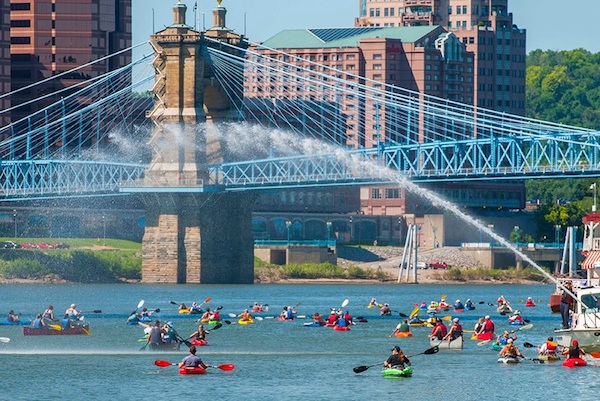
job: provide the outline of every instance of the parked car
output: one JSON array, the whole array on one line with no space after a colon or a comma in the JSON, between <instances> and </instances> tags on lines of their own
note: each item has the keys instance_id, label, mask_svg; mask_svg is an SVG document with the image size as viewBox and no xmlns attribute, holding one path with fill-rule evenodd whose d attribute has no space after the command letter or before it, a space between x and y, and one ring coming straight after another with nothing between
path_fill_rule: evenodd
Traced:
<instances>
[{"instance_id":1,"label":"parked car","mask_svg":"<svg viewBox=\"0 0 600 401\"><path fill-rule=\"evenodd\" d=\"M36 244L35 246L34 244L29 242L25 242L20 244L20 247L24 249L32 249L36 248Z\"/></svg>"},{"instance_id":2,"label":"parked car","mask_svg":"<svg viewBox=\"0 0 600 401\"><path fill-rule=\"evenodd\" d=\"M12 241L2 241L4 242L0 242L0 249L16 249L21 247L20 245Z\"/></svg>"},{"instance_id":3,"label":"parked car","mask_svg":"<svg viewBox=\"0 0 600 401\"><path fill-rule=\"evenodd\" d=\"M57 243L52 245L52 248L57 249L69 249L70 247L70 245L60 242L62 243Z\"/></svg>"},{"instance_id":4,"label":"parked car","mask_svg":"<svg viewBox=\"0 0 600 401\"><path fill-rule=\"evenodd\" d=\"M47 243L39 243L35 246L39 249L51 249L52 247L53 246Z\"/></svg>"},{"instance_id":5,"label":"parked car","mask_svg":"<svg viewBox=\"0 0 600 401\"><path fill-rule=\"evenodd\" d=\"M442 261L434 261L436 262L429 263L429 267L433 269L446 269L450 266L448 264Z\"/></svg>"}]
</instances>

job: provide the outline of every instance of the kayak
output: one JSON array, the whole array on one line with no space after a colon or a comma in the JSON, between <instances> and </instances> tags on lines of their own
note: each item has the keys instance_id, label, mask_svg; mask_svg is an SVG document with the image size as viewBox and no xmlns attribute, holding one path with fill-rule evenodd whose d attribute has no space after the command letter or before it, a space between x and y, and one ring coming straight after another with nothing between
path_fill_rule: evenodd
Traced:
<instances>
[{"instance_id":1,"label":"kayak","mask_svg":"<svg viewBox=\"0 0 600 401\"><path fill-rule=\"evenodd\" d=\"M455 312L459 313L464 312L465 309L463 308L457 308L459 309L454 309L454 313Z\"/></svg>"},{"instance_id":2,"label":"kayak","mask_svg":"<svg viewBox=\"0 0 600 401\"><path fill-rule=\"evenodd\" d=\"M586 366L587 362L584 360L580 358L568 358L562 362L563 366L571 368L579 366Z\"/></svg>"},{"instance_id":3,"label":"kayak","mask_svg":"<svg viewBox=\"0 0 600 401\"><path fill-rule=\"evenodd\" d=\"M20 320L15 322L9 321L0 321L0 325L26 325L31 324L31 320L23 321Z\"/></svg>"},{"instance_id":4,"label":"kayak","mask_svg":"<svg viewBox=\"0 0 600 401\"><path fill-rule=\"evenodd\" d=\"M395 331L394 333L395 337L404 338L408 337L412 337L413 335L413 333L411 332L403 332Z\"/></svg>"},{"instance_id":5,"label":"kayak","mask_svg":"<svg viewBox=\"0 0 600 401\"><path fill-rule=\"evenodd\" d=\"M254 322L254 320L252 319L239 319L238 322L239 325L244 325L253 324Z\"/></svg>"},{"instance_id":6,"label":"kayak","mask_svg":"<svg viewBox=\"0 0 600 401\"><path fill-rule=\"evenodd\" d=\"M42 329L29 327L22 327L24 336L41 335L90 335L91 333L89 330L89 325L85 325L79 327L71 328L67 329L57 330L49 328Z\"/></svg>"},{"instance_id":7,"label":"kayak","mask_svg":"<svg viewBox=\"0 0 600 401\"><path fill-rule=\"evenodd\" d=\"M303 326L308 327L322 327L322 325L317 322L308 322L303 324L305 325Z\"/></svg>"},{"instance_id":8,"label":"kayak","mask_svg":"<svg viewBox=\"0 0 600 401\"><path fill-rule=\"evenodd\" d=\"M190 309L179 309L178 312L180 314L190 314Z\"/></svg>"},{"instance_id":9,"label":"kayak","mask_svg":"<svg viewBox=\"0 0 600 401\"><path fill-rule=\"evenodd\" d=\"M336 331L348 331L350 330L350 326L337 326L337 325L332 328Z\"/></svg>"},{"instance_id":10,"label":"kayak","mask_svg":"<svg viewBox=\"0 0 600 401\"><path fill-rule=\"evenodd\" d=\"M440 340L436 338L430 338L430 347L432 347L436 346L440 349L459 349L459 350L463 348L463 337L461 336L451 341L445 340Z\"/></svg>"},{"instance_id":11,"label":"kayak","mask_svg":"<svg viewBox=\"0 0 600 401\"><path fill-rule=\"evenodd\" d=\"M408 377L412 376L412 368L413 367L409 366L403 369L391 368L384 368L382 371L383 376L390 377Z\"/></svg>"},{"instance_id":12,"label":"kayak","mask_svg":"<svg viewBox=\"0 0 600 401\"><path fill-rule=\"evenodd\" d=\"M496 351L500 351L505 347L503 346L498 343L494 343L491 348Z\"/></svg>"},{"instance_id":13,"label":"kayak","mask_svg":"<svg viewBox=\"0 0 600 401\"><path fill-rule=\"evenodd\" d=\"M482 333L478 335L473 335L471 338L471 340L477 340L481 341L486 340L491 340L493 337L494 332L485 332L487 333Z\"/></svg>"},{"instance_id":14,"label":"kayak","mask_svg":"<svg viewBox=\"0 0 600 401\"><path fill-rule=\"evenodd\" d=\"M553 355L539 355L538 359L544 361L557 361L561 359L559 355L555 354Z\"/></svg>"},{"instance_id":15,"label":"kayak","mask_svg":"<svg viewBox=\"0 0 600 401\"><path fill-rule=\"evenodd\" d=\"M512 321L509 321L509 325L523 325L526 323L523 321L516 320Z\"/></svg>"},{"instance_id":16,"label":"kayak","mask_svg":"<svg viewBox=\"0 0 600 401\"><path fill-rule=\"evenodd\" d=\"M197 374L205 374L207 370L201 367L180 367L179 369L179 373L184 375Z\"/></svg>"},{"instance_id":17,"label":"kayak","mask_svg":"<svg viewBox=\"0 0 600 401\"><path fill-rule=\"evenodd\" d=\"M190 341L191 343L192 344L196 346L204 346L208 345L208 343L206 339L202 340L194 339Z\"/></svg>"},{"instance_id":18,"label":"kayak","mask_svg":"<svg viewBox=\"0 0 600 401\"><path fill-rule=\"evenodd\" d=\"M499 357L498 360L499 363L510 364L514 364L521 363L521 361L519 358L515 357Z\"/></svg>"},{"instance_id":19,"label":"kayak","mask_svg":"<svg viewBox=\"0 0 600 401\"><path fill-rule=\"evenodd\" d=\"M208 323L210 325L215 325L221 323L221 321L219 320L209 320Z\"/></svg>"},{"instance_id":20,"label":"kayak","mask_svg":"<svg viewBox=\"0 0 600 401\"><path fill-rule=\"evenodd\" d=\"M497 308L497 312L502 315L504 315L513 311L512 309L513 308L508 305L501 305Z\"/></svg>"}]
</instances>

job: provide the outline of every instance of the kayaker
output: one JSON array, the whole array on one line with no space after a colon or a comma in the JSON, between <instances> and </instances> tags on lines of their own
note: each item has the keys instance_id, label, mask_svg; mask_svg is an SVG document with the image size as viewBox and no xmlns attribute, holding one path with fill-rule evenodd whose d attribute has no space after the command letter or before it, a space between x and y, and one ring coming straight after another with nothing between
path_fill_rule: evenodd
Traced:
<instances>
[{"instance_id":1,"label":"kayaker","mask_svg":"<svg viewBox=\"0 0 600 401\"><path fill-rule=\"evenodd\" d=\"M453 323L448 331L448 333L442 338L445 340L449 340L451 341L456 339L462 336L463 332L463 330L462 326L459 321L459 318L453 318Z\"/></svg>"},{"instance_id":2,"label":"kayaker","mask_svg":"<svg viewBox=\"0 0 600 401\"><path fill-rule=\"evenodd\" d=\"M16 313L12 310L11 309L8 313L7 317L7 321L10 322L18 322L19 320L19 316L15 314Z\"/></svg>"},{"instance_id":3,"label":"kayaker","mask_svg":"<svg viewBox=\"0 0 600 401\"><path fill-rule=\"evenodd\" d=\"M392 313L388 303L385 303L380 309L380 315L382 316L387 315L391 315Z\"/></svg>"},{"instance_id":4,"label":"kayaker","mask_svg":"<svg viewBox=\"0 0 600 401\"><path fill-rule=\"evenodd\" d=\"M512 358L523 357L519 349L513 344L513 341L514 340L510 339L507 341L507 345L503 347L499 354L502 357L508 357Z\"/></svg>"},{"instance_id":5,"label":"kayaker","mask_svg":"<svg viewBox=\"0 0 600 401\"><path fill-rule=\"evenodd\" d=\"M258 303L259 302L254 302L253 306L252 307L252 312L263 312L263 305Z\"/></svg>"},{"instance_id":6,"label":"kayaker","mask_svg":"<svg viewBox=\"0 0 600 401\"><path fill-rule=\"evenodd\" d=\"M205 312L204 313L201 317L201 321L208 322L211 318L213 314L210 309L210 307L207 307Z\"/></svg>"},{"instance_id":7,"label":"kayaker","mask_svg":"<svg viewBox=\"0 0 600 401\"><path fill-rule=\"evenodd\" d=\"M343 318L348 322L348 325L352 325L353 323L353 321L351 315L348 310L343 314Z\"/></svg>"},{"instance_id":8,"label":"kayaker","mask_svg":"<svg viewBox=\"0 0 600 401\"><path fill-rule=\"evenodd\" d=\"M370 308L374 308L372 307L378 306L377 302L375 298L371 298L370 302L368 306Z\"/></svg>"},{"instance_id":9,"label":"kayaker","mask_svg":"<svg viewBox=\"0 0 600 401\"><path fill-rule=\"evenodd\" d=\"M473 331L475 336L481 332L484 325L484 318L482 317L480 318L479 318L474 327L474 329Z\"/></svg>"},{"instance_id":10,"label":"kayaker","mask_svg":"<svg viewBox=\"0 0 600 401\"><path fill-rule=\"evenodd\" d=\"M553 341L553 337L549 336L545 342L542 345L538 346L538 353L539 355L548 356L556 356L557 354L557 349L558 345L557 343Z\"/></svg>"},{"instance_id":11,"label":"kayaker","mask_svg":"<svg viewBox=\"0 0 600 401\"><path fill-rule=\"evenodd\" d=\"M68 314L65 314L60 324L61 325L61 329L63 330L71 328L74 328L75 326L73 322Z\"/></svg>"},{"instance_id":12,"label":"kayaker","mask_svg":"<svg viewBox=\"0 0 600 401\"><path fill-rule=\"evenodd\" d=\"M127 319L127 323L135 324L141 321L140 316L140 314L136 312L133 312Z\"/></svg>"},{"instance_id":13,"label":"kayaker","mask_svg":"<svg viewBox=\"0 0 600 401\"><path fill-rule=\"evenodd\" d=\"M465 308L465 307L460 300L456 300L453 307L454 307L455 310L461 310Z\"/></svg>"},{"instance_id":14,"label":"kayaker","mask_svg":"<svg viewBox=\"0 0 600 401\"><path fill-rule=\"evenodd\" d=\"M334 309L330 314L327 319L327 325L334 326L338 318L336 313Z\"/></svg>"},{"instance_id":15,"label":"kayaker","mask_svg":"<svg viewBox=\"0 0 600 401\"><path fill-rule=\"evenodd\" d=\"M78 320L81 312L80 311L76 309L76 304L73 303L65 312L65 314L68 314L71 319Z\"/></svg>"},{"instance_id":16,"label":"kayaker","mask_svg":"<svg viewBox=\"0 0 600 401\"><path fill-rule=\"evenodd\" d=\"M562 323L563 329L568 329L570 326L570 313L573 308L574 302L573 298L567 291L563 291L561 296L560 311L562 319ZM569 292L573 291L571 282L566 282L565 287Z\"/></svg>"},{"instance_id":17,"label":"kayaker","mask_svg":"<svg viewBox=\"0 0 600 401\"><path fill-rule=\"evenodd\" d=\"M203 324L199 325L197 330L194 333L190 334L189 338L191 339L200 340L198 341L206 340L206 335L210 333L210 331L204 329Z\"/></svg>"},{"instance_id":18,"label":"kayaker","mask_svg":"<svg viewBox=\"0 0 600 401\"><path fill-rule=\"evenodd\" d=\"M200 367L206 369L208 366L204 364L202 360L195 354L197 350L195 345L191 345L189 349L189 354L179 363L179 367L191 368L195 368Z\"/></svg>"},{"instance_id":19,"label":"kayaker","mask_svg":"<svg viewBox=\"0 0 600 401\"><path fill-rule=\"evenodd\" d=\"M480 330L480 331L474 334L479 335L487 333L493 333L495 329L495 326L489 315L486 315L482 326Z\"/></svg>"},{"instance_id":20,"label":"kayaker","mask_svg":"<svg viewBox=\"0 0 600 401\"><path fill-rule=\"evenodd\" d=\"M526 301L525 306L530 307L534 307L535 305L535 303L531 297L528 297Z\"/></svg>"},{"instance_id":21,"label":"kayaker","mask_svg":"<svg viewBox=\"0 0 600 401\"><path fill-rule=\"evenodd\" d=\"M518 338L514 330L510 333L506 330L505 330L501 336L500 334L497 338L497 343L501 346L505 346L508 344L508 340L511 339L514 341Z\"/></svg>"},{"instance_id":22,"label":"kayaker","mask_svg":"<svg viewBox=\"0 0 600 401\"><path fill-rule=\"evenodd\" d=\"M249 313L248 309L246 309L239 315L240 319L240 320L249 321L253 320L253 316Z\"/></svg>"},{"instance_id":23,"label":"kayaker","mask_svg":"<svg viewBox=\"0 0 600 401\"><path fill-rule=\"evenodd\" d=\"M36 329L46 329L47 327L45 320L43 319L42 314L38 313L32 324L32 327Z\"/></svg>"},{"instance_id":24,"label":"kayaker","mask_svg":"<svg viewBox=\"0 0 600 401\"><path fill-rule=\"evenodd\" d=\"M469 299L467 299L466 304L465 302L464 308L470 310L475 309L475 308L471 300Z\"/></svg>"},{"instance_id":25,"label":"kayaker","mask_svg":"<svg viewBox=\"0 0 600 401\"><path fill-rule=\"evenodd\" d=\"M202 308L196 303L198 302L193 302L190 308L190 313L193 314L198 314L202 313ZM208 306L207 308L207 312L209 310Z\"/></svg>"},{"instance_id":26,"label":"kayaker","mask_svg":"<svg viewBox=\"0 0 600 401\"><path fill-rule=\"evenodd\" d=\"M178 335L176 331L173 326L174 326L173 322L169 321L163 328L163 342L169 344L178 344Z\"/></svg>"},{"instance_id":27,"label":"kayaker","mask_svg":"<svg viewBox=\"0 0 600 401\"><path fill-rule=\"evenodd\" d=\"M53 320L51 321L55 320L53 308L53 305L48 305L48 308L43 312L42 317L44 319Z\"/></svg>"},{"instance_id":28,"label":"kayaker","mask_svg":"<svg viewBox=\"0 0 600 401\"><path fill-rule=\"evenodd\" d=\"M388 358L383 364L385 368L391 368L404 369L405 365L412 366L410 361L403 352L399 346L394 346L392 349L392 354Z\"/></svg>"},{"instance_id":29,"label":"kayaker","mask_svg":"<svg viewBox=\"0 0 600 401\"><path fill-rule=\"evenodd\" d=\"M436 322L429 336L431 338L435 338L439 340L442 340L448 333L447 327L445 325L442 321L441 319L436 319Z\"/></svg>"},{"instance_id":30,"label":"kayaker","mask_svg":"<svg viewBox=\"0 0 600 401\"><path fill-rule=\"evenodd\" d=\"M151 327L150 333L148 339L148 345L149 343L151 348L158 348L163 342L163 330L161 327L160 321L156 319L154 326Z\"/></svg>"},{"instance_id":31,"label":"kayaker","mask_svg":"<svg viewBox=\"0 0 600 401\"><path fill-rule=\"evenodd\" d=\"M326 325L326 322L318 312L313 315L313 323L316 323L322 326Z\"/></svg>"},{"instance_id":32,"label":"kayaker","mask_svg":"<svg viewBox=\"0 0 600 401\"><path fill-rule=\"evenodd\" d=\"M152 312L148 311L149 310L145 307L144 307L141 312L139 316L140 320L148 319L152 316Z\"/></svg>"},{"instance_id":33,"label":"kayaker","mask_svg":"<svg viewBox=\"0 0 600 401\"><path fill-rule=\"evenodd\" d=\"M508 318L510 324L517 324L521 325L525 324L525 322L521 315L521 313L519 310L515 310L513 315Z\"/></svg>"},{"instance_id":34,"label":"kayaker","mask_svg":"<svg viewBox=\"0 0 600 401\"><path fill-rule=\"evenodd\" d=\"M566 360L567 359L576 358L584 359L582 358L587 354L580 348L577 340L572 340L571 346L569 347L565 347L562 352L562 354L567 356Z\"/></svg>"},{"instance_id":35,"label":"kayaker","mask_svg":"<svg viewBox=\"0 0 600 401\"><path fill-rule=\"evenodd\" d=\"M185 303L181 303L178 307L178 312L181 313L189 313L189 309Z\"/></svg>"},{"instance_id":36,"label":"kayaker","mask_svg":"<svg viewBox=\"0 0 600 401\"><path fill-rule=\"evenodd\" d=\"M213 313L210 320L213 321L219 322L221 319L220 313L218 309L216 309Z\"/></svg>"},{"instance_id":37,"label":"kayaker","mask_svg":"<svg viewBox=\"0 0 600 401\"><path fill-rule=\"evenodd\" d=\"M404 319L406 320L404 320L396 326L396 332L401 332L403 333L410 332L410 325L408 324L408 320Z\"/></svg>"}]
</instances>

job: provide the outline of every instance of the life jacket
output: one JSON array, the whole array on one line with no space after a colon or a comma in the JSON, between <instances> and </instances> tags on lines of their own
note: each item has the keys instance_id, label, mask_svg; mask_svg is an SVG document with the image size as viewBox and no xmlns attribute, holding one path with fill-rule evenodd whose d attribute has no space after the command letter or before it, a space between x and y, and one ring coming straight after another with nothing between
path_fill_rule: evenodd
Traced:
<instances>
[{"instance_id":1,"label":"life jacket","mask_svg":"<svg viewBox=\"0 0 600 401\"><path fill-rule=\"evenodd\" d=\"M294 317L293 311L292 309L288 309L286 312L285 318L289 320L292 320Z\"/></svg>"},{"instance_id":2,"label":"life jacket","mask_svg":"<svg viewBox=\"0 0 600 401\"><path fill-rule=\"evenodd\" d=\"M494 323L490 320L489 319L485 321L484 326L484 332L493 332L495 328L494 325Z\"/></svg>"},{"instance_id":3,"label":"life jacket","mask_svg":"<svg viewBox=\"0 0 600 401\"><path fill-rule=\"evenodd\" d=\"M340 317L337 322L337 326L339 326L343 327L348 326L348 322L344 317Z\"/></svg>"},{"instance_id":4,"label":"life jacket","mask_svg":"<svg viewBox=\"0 0 600 401\"><path fill-rule=\"evenodd\" d=\"M336 315L332 314L327 318L327 323L332 324L334 324L335 323L337 319Z\"/></svg>"},{"instance_id":5,"label":"life jacket","mask_svg":"<svg viewBox=\"0 0 600 401\"><path fill-rule=\"evenodd\" d=\"M558 345L556 342L550 341L546 341L546 349L548 354L555 354Z\"/></svg>"}]
</instances>

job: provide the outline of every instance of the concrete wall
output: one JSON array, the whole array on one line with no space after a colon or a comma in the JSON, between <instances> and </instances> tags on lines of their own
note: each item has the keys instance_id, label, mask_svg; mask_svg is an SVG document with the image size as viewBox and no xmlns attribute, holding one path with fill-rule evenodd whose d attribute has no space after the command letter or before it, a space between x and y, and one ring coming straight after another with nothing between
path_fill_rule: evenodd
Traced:
<instances>
[{"instance_id":1,"label":"concrete wall","mask_svg":"<svg viewBox=\"0 0 600 401\"><path fill-rule=\"evenodd\" d=\"M288 264L317 263L324 263L328 262L334 265L337 265L337 254L335 248L327 247L305 246L299 246L295 245L285 246L278 245L274 246L263 246L255 247L254 254L256 257L268 263L283 265Z\"/></svg>"}]
</instances>

